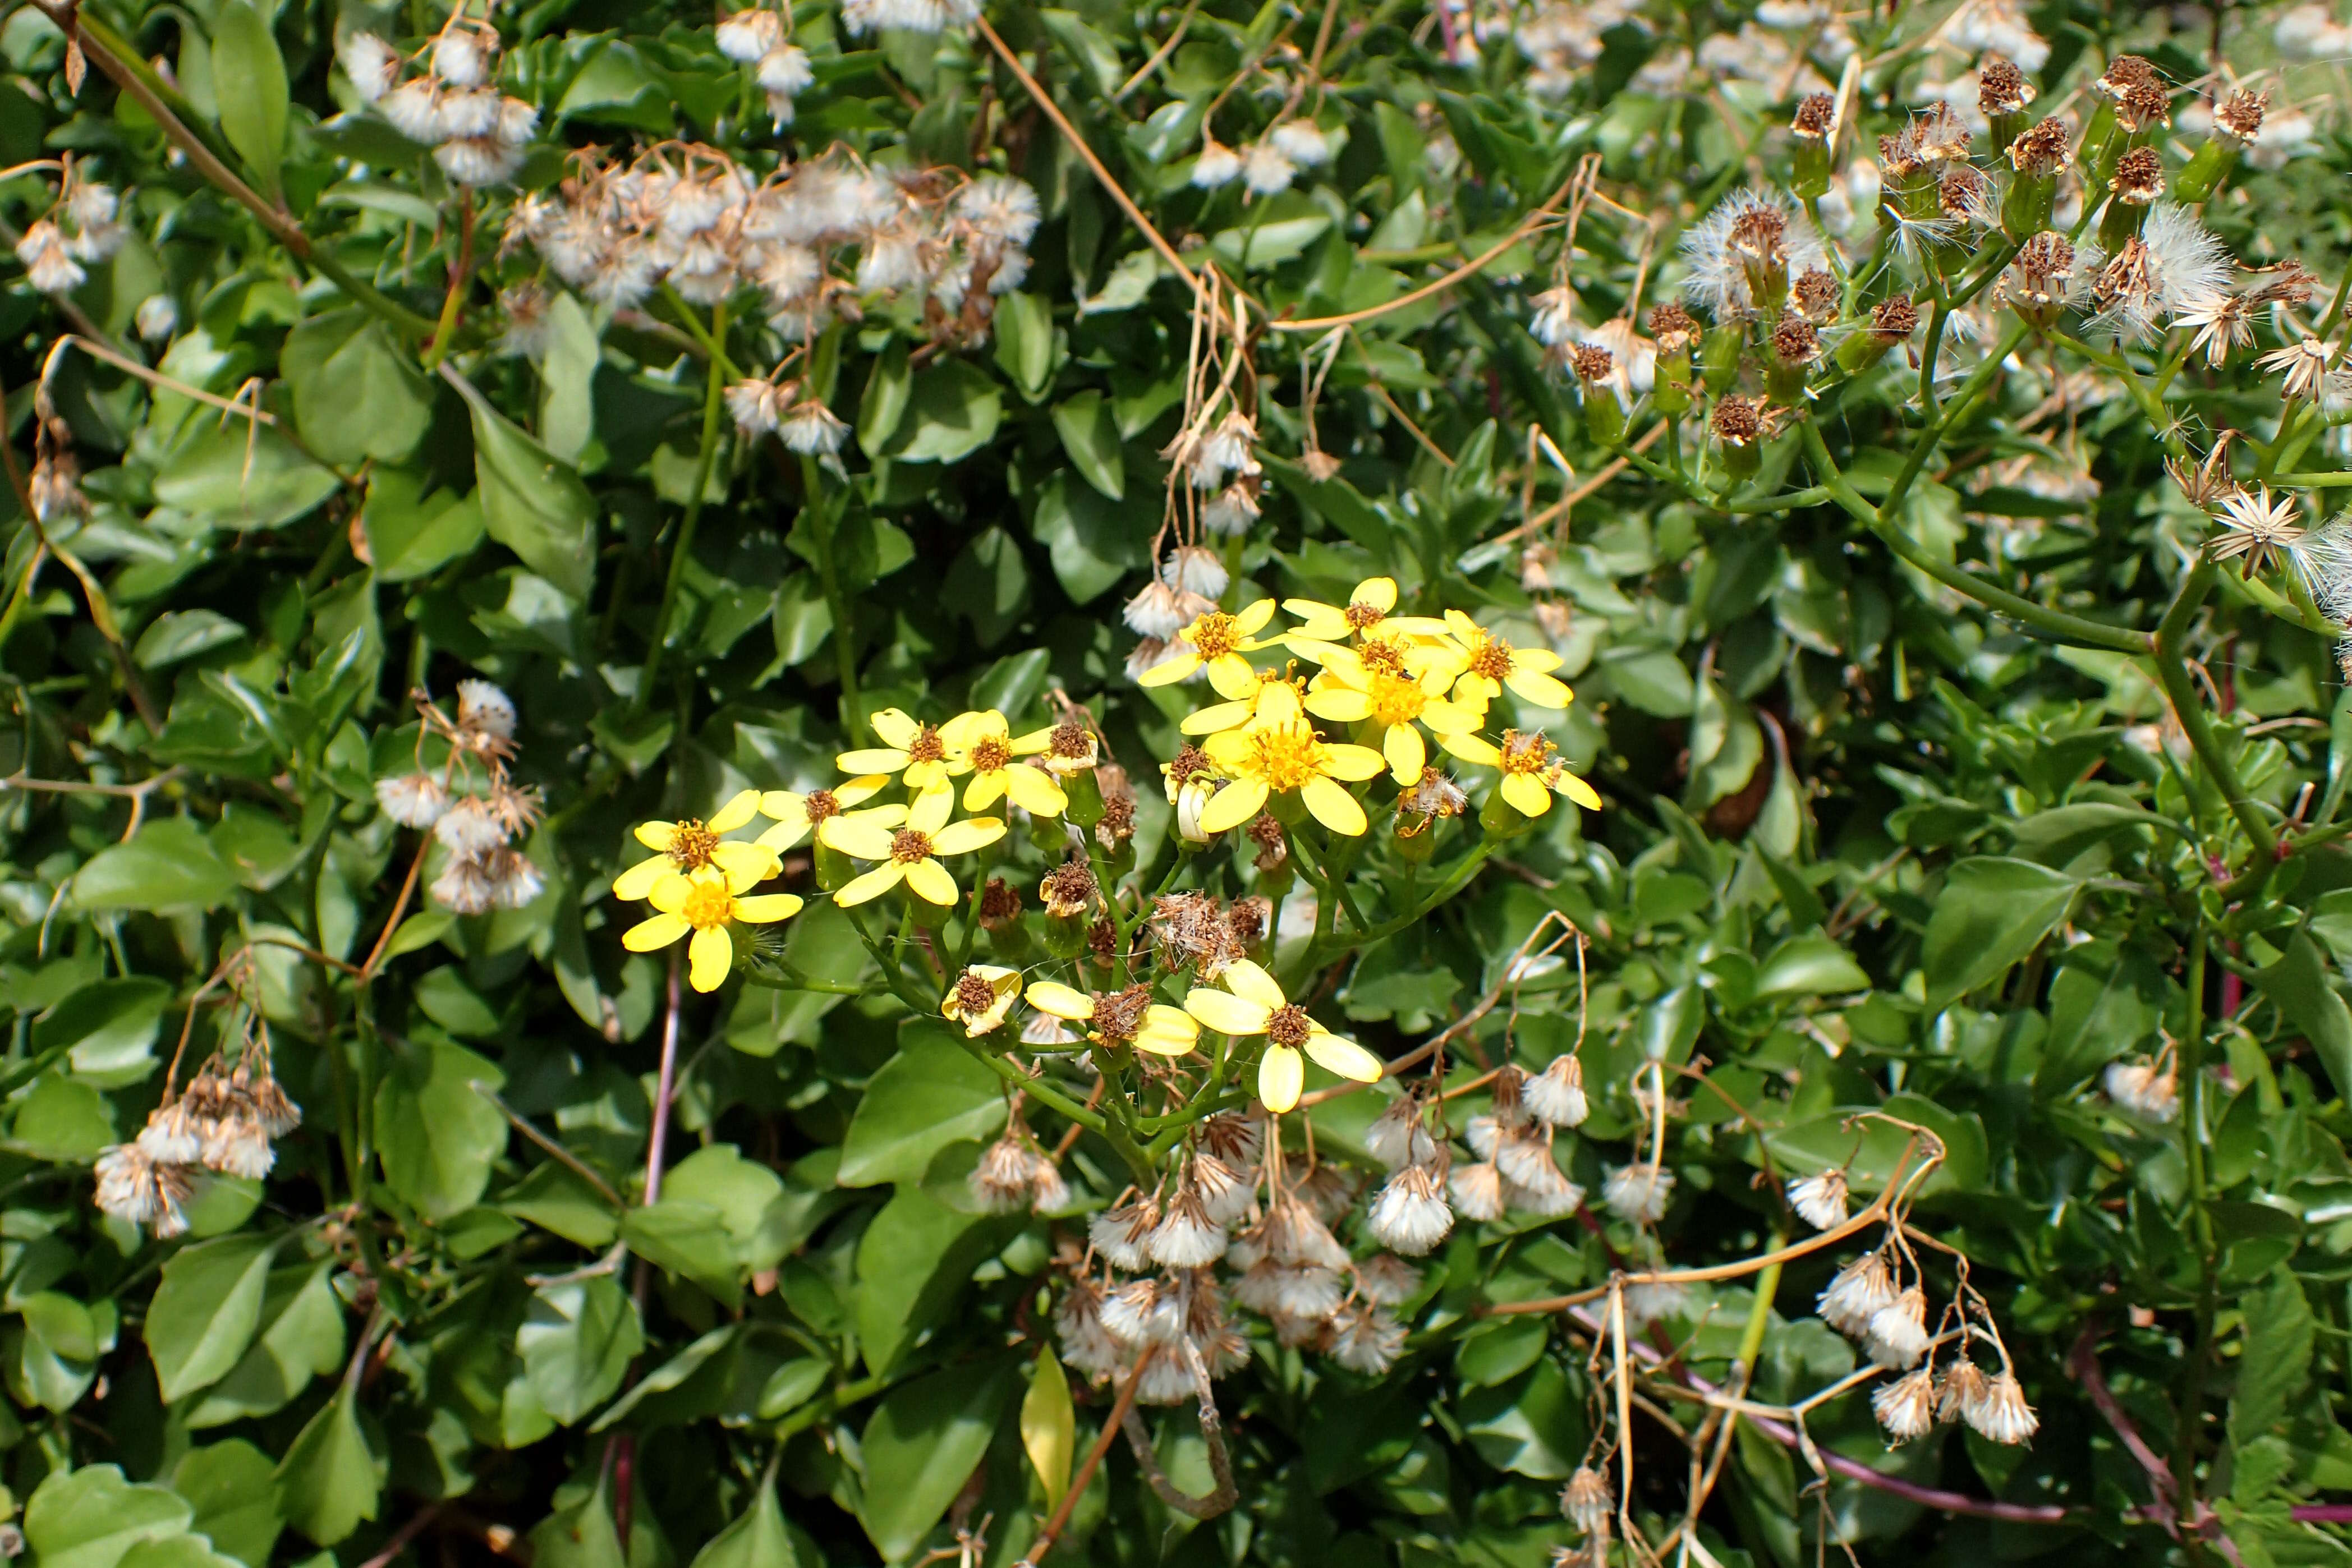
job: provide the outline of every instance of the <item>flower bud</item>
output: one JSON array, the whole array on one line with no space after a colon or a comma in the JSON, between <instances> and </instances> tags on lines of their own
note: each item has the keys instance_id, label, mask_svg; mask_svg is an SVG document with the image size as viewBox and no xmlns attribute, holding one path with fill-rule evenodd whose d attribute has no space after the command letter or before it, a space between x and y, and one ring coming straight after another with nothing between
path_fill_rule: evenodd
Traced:
<instances>
[{"instance_id":1,"label":"flower bud","mask_svg":"<svg viewBox=\"0 0 2352 1568\"><path fill-rule=\"evenodd\" d=\"M1826 193L1832 180L1830 140L1834 120L1835 99L1828 93L1812 94L1800 100L1790 127L1794 141L1794 170L1790 189L1801 201L1813 201Z\"/></svg>"}]
</instances>

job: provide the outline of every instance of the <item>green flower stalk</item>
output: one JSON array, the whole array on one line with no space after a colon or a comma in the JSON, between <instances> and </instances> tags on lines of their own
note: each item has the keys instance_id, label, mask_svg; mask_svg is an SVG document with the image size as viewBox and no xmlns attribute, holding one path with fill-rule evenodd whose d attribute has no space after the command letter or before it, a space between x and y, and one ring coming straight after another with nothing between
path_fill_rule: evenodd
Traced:
<instances>
[{"instance_id":1,"label":"green flower stalk","mask_svg":"<svg viewBox=\"0 0 2352 1568\"><path fill-rule=\"evenodd\" d=\"M1790 190L1801 201L1815 201L1828 191L1831 182L1831 144L1835 129L1835 99L1831 94L1818 93L1801 99L1792 119L1791 131L1794 141L1794 157Z\"/></svg>"},{"instance_id":2,"label":"green flower stalk","mask_svg":"<svg viewBox=\"0 0 2352 1568\"><path fill-rule=\"evenodd\" d=\"M1605 448L1614 447L1622 442L1625 426L1625 412L1617 393L1615 357L1608 349L1597 344L1580 344L1574 349L1570 361L1580 386L1588 434L1596 444Z\"/></svg>"},{"instance_id":3,"label":"green flower stalk","mask_svg":"<svg viewBox=\"0 0 2352 1568\"><path fill-rule=\"evenodd\" d=\"M2174 183L2175 199L2187 205L2209 200L2234 170L2244 152L2256 144L2270 95L2242 89L2215 109L2212 133L2193 155Z\"/></svg>"},{"instance_id":4,"label":"green flower stalk","mask_svg":"<svg viewBox=\"0 0 2352 1568\"><path fill-rule=\"evenodd\" d=\"M2021 239L2048 228L2053 209L2058 177L2068 163L2072 149L2070 134L2063 121L2048 118L2015 139L2007 151L2015 174L2001 207L2002 228L2013 239Z\"/></svg>"},{"instance_id":5,"label":"green flower stalk","mask_svg":"<svg viewBox=\"0 0 2352 1568\"><path fill-rule=\"evenodd\" d=\"M2163 172L2160 155L2151 147L2140 147L2126 152L2109 183L2111 194L2102 216L2098 240L2102 249L2113 254L2141 232L2150 205L2163 194Z\"/></svg>"},{"instance_id":6,"label":"green flower stalk","mask_svg":"<svg viewBox=\"0 0 2352 1568\"><path fill-rule=\"evenodd\" d=\"M1920 324L1917 310L1907 295L1895 295L1874 307L1869 325L1840 342L1833 355L1837 365L1849 375L1860 374L1874 365L1896 344L1906 341Z\"/></svg>"},{"instance_id":7,"label":"green flower stalk","mask_svg":"<svg viewBox=\"0 0 2352 1568\"><path fill-rule=\"evenodd\" d=\"M1979 107L1990 122L1993 153L2006 154L2010 147L2027 128L2027 111L2038 94L2016 65L2003 56L1988 54L1979 68Z\"/></svg>"},{"instance_id":8,"label":"green flower stalk","mask_svg":"<svg viewBox=\"0 0 2352 1568\"><path fill-rule=\"evenodd\" d=\"M1649 332L1656 346L1652 398L1660 413L1679 413L1691 407L1692 347L1701 333L1697 323L1681 305L1670 301L1654 308L1648 318Z\"/></svg>"}]
</instances>

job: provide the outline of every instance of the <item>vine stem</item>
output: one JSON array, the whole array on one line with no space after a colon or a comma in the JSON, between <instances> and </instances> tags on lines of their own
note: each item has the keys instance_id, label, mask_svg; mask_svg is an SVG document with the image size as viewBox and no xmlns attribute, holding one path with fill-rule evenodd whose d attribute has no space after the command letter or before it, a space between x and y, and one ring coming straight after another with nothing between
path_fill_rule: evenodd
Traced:
<instances>
[{"instance_id":1,"label":"vine stem","mask_svg":"<svg viewBox=\"0 0 2352 1568\"><path fill-rule=\"evenodd\" d=\"M2220 569L2209 559L2203 558L2186 574L2152 641L2156 673L2195 756L2212 776L2232 814L2250 842L2251 857L2246 872L2224 885L2224 896L2239 904L2249 902L2263 887L2279 860L2277 835L2246 789L2221 744L2188 673L2181 647L2192 618L2211 591Z\"/></svg>"},{"instance_id":2,"label":"vine stem","mask_svg":"<svg viewBox=\"0 0 2352 1568\"><path fill-rule=\"evenodd\" d=\"M670 634L671 622L715 463L725 383L721 367L715 360L707 374L699 455L693 486L675 542L655 623L652 643L632 699L632 711L643 711L652 694ZM723 301L714 308L711 334L714 340L723 340L729 307Z\"/></svg>"}]
</instances>

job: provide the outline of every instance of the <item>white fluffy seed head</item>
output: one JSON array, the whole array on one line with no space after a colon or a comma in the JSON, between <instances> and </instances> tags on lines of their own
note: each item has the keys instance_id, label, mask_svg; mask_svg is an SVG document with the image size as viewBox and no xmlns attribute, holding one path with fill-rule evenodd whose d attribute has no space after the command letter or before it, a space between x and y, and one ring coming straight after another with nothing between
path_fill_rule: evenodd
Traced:
<instances>
[{"instance_id":1,"label":"white fluffy seed head","mask_svg":"<svg viewBox=\"0 0 2352 1568\"><path fill-rule=\"evenodd\" d=\"M1841 1270L1817 1298L1817 1309L1822 1319L1850 1339L1865 1335L1874 1313L1895 1301L1896 1293L1883 1254L1873 1252L1854 1260Z\"/></svg>"},{"instance_id":2,"label":"white fluffy seed head","mask_svg":"<svg viewBox=\"0 0 2352 1568\"><path fill-rule=\"evenodd\" d=\"M1801 1218L1818 1230L1827 1230L1844 1222L1848 1216L1848 1192L1845 1176L1842 1170L1828 1170L1797 1179L1787 1184L1788 1201Z\"/></svg>"},{"instance_id":3,"label":"white fluffy seed head","mask_svg":"<svg viewBox=\"0 0 2352 1568\"><path fill-rule=\"evenodd\" d=\"M1639 1162L1612 1169L1604 1186L1603 1197L1609 1207L1621 1218L1634 1224L1654 1224L1664 1215L1675 1181L1675 1174L1654 1162Z\"/></svg>"},{"instance_id":4,"label":"white fluffy seed head","mask_svg":"<svg viewBox=\"0 0 2352 1568\"><path fill-rule=\"evenodd\" d=\"M1916 1365L1929 1349L1930 1340L1925 1321L1926 1303L1923 1291L1916 1285L1903 1290L1893 1301L1872 1313L1864 1336L1864 1348L1875 1363L1892 1368L1906 1368Z\"/></svg>"},{"instance_id":5,"label":"white fluffy seed head","mask_svg":"<svg viewBox=\"0 0 2352 1568\"><path fill-rule=\"evenodd\" d=\"M1925 1435L1933 1428L1935 1418L1935 1396L1930 1370L1923 1366L1882 1385L1872 1396L1873 1411L1892 1443L1900 1444Z\"/></svg>"},{"instance_id":6,"label":"white fluffy seed head","mask_svg":"<svg viewBox=\"0 0 2352 1568\"><path fill-rule=\"evenodd\" d=\"M1542 1072L1528 1078L1521 1087L1521 1097L1527 1110L1539 1120L1555 1127L1575 1127L1589 1116L1589 1103L1583 1085L1580 1060L1571 1053L1556 1057Z\"/></svg>"},{"instance_id":7,"label":"white fluffy seed head","mask_svg":"<svg viewBox=\"0 0 2352 1568\"><path fill-rule=\"evenodd\" d=\"M1367 1226L1374 1238L1393 1250L1410 1257L1429 1253L1450 1232L1454 1217L1445 1200L1444 1184L1427 1166L1411 1165L1397 1172L1383 1187L1372 1205Z\"/></svg>"}]
</instances>

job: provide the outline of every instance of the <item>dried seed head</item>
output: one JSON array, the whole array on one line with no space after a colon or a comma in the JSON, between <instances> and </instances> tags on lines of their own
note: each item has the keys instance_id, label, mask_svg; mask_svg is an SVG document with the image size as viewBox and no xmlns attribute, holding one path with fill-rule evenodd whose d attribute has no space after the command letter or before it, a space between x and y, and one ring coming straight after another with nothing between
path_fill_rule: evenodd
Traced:
<instances>
[{"instance_id":1,"label":"dried seed head","mask_svg":"<svg viewBox=\"0 0 2352 1568\"><path fill-rule=\"evenodd\" d=\"M1979 109L1987 116L2019 113L2031 105L2037 93L2015 63L2001 55L1988 54L1979 68Z\"/></svg>"},{"instance_id":2,"label":"dried seed head","mask_svg":"<svg viewBox=\"0 0 2352 1568\"><path fill-rule=\"evenodd\" d=\"M1817 1309L1822 1320L1848 1338L1858 1338L1866 1333L1874 1314L1895 1301L1896 1295L1883 1253L1873 1252L1859 1258L1841 1270L1817 1298Z\"/></svg>"},{"instance_id":3,"label":"dried seed head","mask_svg":"<svg viewBox=\"0 0 2352 1568\"><path fill-rule=\"evenodd\" d=\"M2170 126L2170 93L2161 83L2152 82L2134 84L2126 89L2117 107L2116 119L2126 131L2137 134L2154 128Z\"/></svg>"},{"instance_id":4,"label":"dried seed head","mask_svg":"<svg viewBox=\"0 0 2352 1568\"><path fill-rule=\"evenodd\" d=\"M1790 1203L1802 1219L1819 1230L1827 1230L1845 1221L1848 1212L1848 1192L1846 1177L1843 1170L1828 1170L1789 1182L1786 1192Z\"/></svg>"},{"instance_id":5,"label":"dried seed head","mask_svg":"<svg viewBox=\"0 0 2352 1568\"><path fill-rule=\"evenodd\" d=\"M976 1203L986 1212L1011 1213L1030 1207L1036 1154L1024 1138L1010 1131L987 1147L967 1179L967 1186Z\"/></svg>"},{"instance_id":6,"label":"dried seed head","mask_svg":"<svg viewBox=\"0 0 2352 1568\"><path fill-rule=\"evenodd\" d=\"M1087 928L1087 936L1089 957L1095 962L1107 967L1117 962L1118 954L1118 934L1115 922L1106 914L1092 923Z\"/></svg>"},{"instance_id":7,"label":"dried seed head","mask_svg":"<svg viewBox=\"0 0 2352 1568\"><path fill-rule=\"evenodd\" d=\"M1607 1530L1614 1507L1610 1487L1605 1478L1589 1465L1580 1465L1569 1479L1560 1496L1561 1512L1579 1529L1589 1533L1599 1533Z\"/></svg>"},{"instance_id":8,"label":"dried seed head","mask_svg":"<svg viewBox=\"0 0 2352 1568\"><path fill-rule=\"evenodd\" d=\"M1428 1166L1409 1164L1393 1175L1374 1200L1367 1220L1370 1233L1383 1245L1410 1257L1427 1253L1450 1232L1454 1216L1445 1200L1443 1176Z\"/></svg>"},{"instance_id":9,"label":"dried seed head","mask_svg":"<svg viewBox=\"0 0 2352 1568\"><path fill-rule=\"evenodd\" d=\"M1821 350L1819 335L1812 324L1801 316L1787 316L1776 324L1771 334L1771 346L1776 358L1783 366L1795 367L1808 365L1820 359Z\"/></svg>"},{"instance_id":10,"label":"dried seed head","mask_svg":"<svg viewBox=\"0 0 2352 1568\"><path fill-rule=\"evenodd\" d=\"M1607 348L1595 344L1580 344L1571 352L1571 364L1577 377L1588 385L1608 380L1614 369L1614 357Z\"/></svg>"},{"instance_id":11,"label":"dried seed head","mask_svg":"<svg viewBox=\"0 0 2352 1568\"><path fill-rule=\"evenodd\" d=\"M1680 304L1670 301L1654 308L1648 316L1648 329L1660 351L1669 353L1687 350L1699 335L1698 322Z\"/></svg>"},{"instance_id":12,"label":"dried seed head","mask_svg":"<svg viewBox=\"0 0 2352 1568\"><path fill-rule=\"evenodd\" d=\"M1985 175L1972 166L1962 162L1953 162L1947 167L1937 184L1938 208L1944 216L1958 223L1988 224L1992 217L1988 205L1989 183Z\"/></svg>"},{"instance_id":13,"label":"dried seed head","mask_svg":"<svg viewBox=\"0 0 2352 1568\"><path fill-rule=\"evenodd\" d=\"M2103 96L2119 101L2133 89L2152 86L2161 87L2161 80L2152 64L2144 57L2130 54L2116 56L2094 84L2094 89Z\"/></svg>"},{"instance_id":14,"label":"dried seed head","mask_svg":"<svg viewBox=\"0 0 2352 1568\"><path fill-rule=\"evenodd\" d=\"M2019 136L2010 146L2009 153L2013 168L2022 174L2039 177L2052 177L2067 163L2071 152L2071 133L2065 122L2050 117Z\"/></svg>"},{"instance_id":15,"label":"dried seed head","mask_svg":"<svg viewBox=\"0 0 2352 1568\"><path fill-rule=\"evenodd\" d=\"M1936 1405L1931 1371L1923 1366L1884 1385L1872 1396L1873 1410L1891 1442L1900 1444L1925 1435L1934 1427Z\"/></svg>"},{"instance_id":16,"label":"dried seed head","mask_svg":"<svg viewBox=\"0 0 2352 1568\"><path fill-rule=\"evenodd\" d=\"M992 877L984 885L981 897L980 918L984 929L1000 932L1021 919L1024 904L1020 893L1003 878Z\"/></svg>"},{"instance_id":17,"label":"dried seed head","mask_svg":"<svg viewBox=\"0 0 2352 1568\"><path fill-rule=\"evenodd\" d=\"M1931 1343L1925 1322L1926 1301L1923 1291L1916 1284L1905 1289L1892 1301L1871 1315L1864 1337L1864 1348L1874 1360L1891 1368L1908 1368L1917 1364Z\"/></svg>"},{"instance_id":18,"label":"dried seed head","mask_svg":"<svg viewBox=\"0 0 2352 1568\"><path fill-rule=\"evenodd\" d=\"M1150 1004L1151 993L1148 986L1138 984L1112 993L1094 993L1094 1005L1090 1019L1093 1030L1108 1041L1118 1043L1132 1040L1140 1029Z\"/></svg>"},{"instance_id":19,"label":"dried seed head","mask_svg":"<svg viewBox=\"0 0 2352 1568\"><path fill-rule=\"evenodd\" d=\"M1090 865L1085 861L1074 858L1046 874L1040 885L1040 896L1048 915L1055 918L1075 918L1099 902L1099 885Z\"/></svg>"},{"instance_id":20,"label":"dried seed head","mask_svg":"<svg viewBox=\"0 0 2352 1568\"><path fill-rule=\"evenodd\" d=\"M1888 344L1906 339L1919 325L1918 311L1906 295L1895 295L1874 307L1871 317L1871 331L1880 340Z\"/></svg>"},{"instance_id":21,"label":"dried seed head","mask_svg":"<svg viewBox=\"0 0 2352 1568\"><path fill-rule=\"evenodd\" d=\"M1135 831L1136 802L1132 791L1114 794L1105 790L1103 812L1095 828L1096 839L1105 849L1115 850L1133 838Z\"/></svg>"},{"instance_id":22,"label":"dried seed head","mask_svg":"<svg viewBox=\"0 0 2352 1568\"><path fill-rule=\"evenodd\" d=\"M1269 814L1262 813L1247 825L1246 835L1258 849L1253 862L1259 872L1271 872L1280 867L1288 857L1285 831L1280 821Z\"/></svg>"},{"instance_id":23,"label":"dried seed head","mask_svg":"<svg viewBox=\"0 0 2352 1568\"><path fill-rule=\"evenodd\" d=\"M1983 1400L1989 1379L1972 1360L1963 1354L1947 1368L1937 1385L1937 1418L1947 1425L1959 1421L1967 1410Z\"/></svg>"},{"instance_id":24,"label":"dried seed head","mask_svg":"<svg viewBox=\"0 0 2352 1568\"><path fill-rule=\"evenodd\" d=\"M2128 151L2119 161L2110 184L2116 200L2129 205L2146 205L2155 201L2163 191L2163 168L2161 157L2153 147L2143 147Z\"/></svg>"},{"instance_id":25,"label":"dried seed head","mask_svg":"<svg viewBox=\"0 0 2352 1568\"><path fill-rule=\"evenodd\" d=\"M1825 325L1836 319L1842 305L1841 292L1835 277L1825 268L1814 267L1801 273L1792 285L1791 294L1798 308L1808 321L1816 326Z\"/></svg>"},{"instance_id":26,"label":"dried seed head","mask_svg":"<svg viewBox=\"0 0 2352 1568\"><path fill-rule=\"evenodd\" d=\"M2264 119L2269 95L2267 89L2258 94L2251 89L2242 89L2220 104L2213 112L2215 128L2248 148L2257 141Z\"/></svg>"},{"instance_id":27,"label":"dried seed head","mask_svg":"<svg viewBox=\"0 0 2352 1568\"><path fill-rule=\"evenodd\" d=\"M1228 910L1226 919L1234 945L1243 950L1254 947L1263 940L1273 922L1274 909L1272 900L1260 894L1235 898Z\"/></svg>"},{"instance_id":28,"label":"dried seed head","mask_svg":"<svg viewBox=\"0 0 2352 1568\"><path fill-rule=\"evenodd\" d=\"M1710 428L1718 440L1734 446L1746 446L1761 434L1762 426L1759 406L1756 401L1732 392L1718 400L1710 415Z\"/></svg>"},{"instance_id":29,"label":"dried seed head","mask_svg":"<svg viewBox=\"0 0 2352 1568\"><path fill-rule=\"evenodd\" d=\"M1580 1061L1574 1053L1558 1055L1542 1072L1528 1078L1520 1091L1526 1109L1538 1121L1554 1127L1573 1127L1581 1124L1589 1115L1589 1101L1583 1089Z\"/></svg>"},{"instance_id":30,"label":"dried seed head","mask_svg":"<svg viewBox=\"0 0 2352 1568\"><path fill-rule=\"evenodd\" d=\"M1971 1427L1991 1441L2008 1446L2026 1442L2038 1430L2038 1418L2025 1400L2014 1374L2006 1368L1989 1380L1979 1399L1963 1406L1963 1416Z\"/></svg>"},{"instance_id":31,"label":"dried seed head","mask_svg":"<svg viewBox=\"0 0 2352 1568\"><path fill-rule=\"evenodd\" d=\"M1832 126L1835 110L1835 98L1829 93L1815 93L1799 100L1791 122L1791 131L1799 138L1809 141L1821 141L1827 137Z\"/></svg>"}]
</instances>

